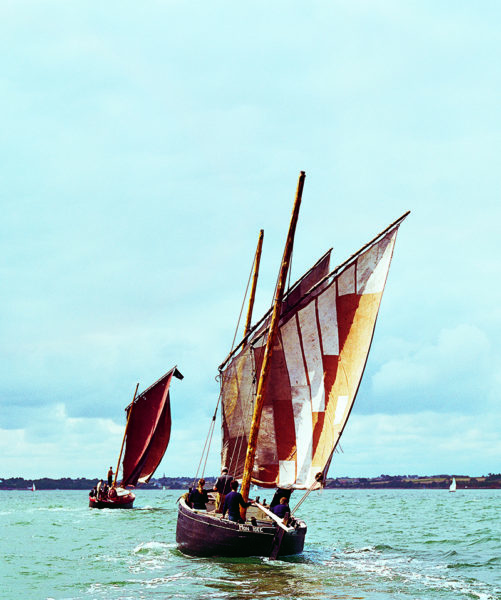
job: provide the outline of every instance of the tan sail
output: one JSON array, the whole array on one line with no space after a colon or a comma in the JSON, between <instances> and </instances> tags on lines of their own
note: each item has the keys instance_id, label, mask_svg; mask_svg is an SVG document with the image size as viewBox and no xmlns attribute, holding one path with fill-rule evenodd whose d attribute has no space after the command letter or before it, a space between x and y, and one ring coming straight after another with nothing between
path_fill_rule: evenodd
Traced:
<instances>
[{"instance_id":1,"label":"tan sail","mask_svg":"<svg viewBox=\"0 0 501 600\"><path fill-rule=\"evenodd\" d=\"M309 488L318 472L327 473L332 455L344 428L354 402L365 366L398 230L406 214L342 265L328 274L328 253L291 290L283 302L279 330L271 361L271 372L262 413L252 482L265 487L284 487ZM241 477L252 415L257 381L267 337L268 320L266 318L251 334L246 342L221 368L221 389L223 412L223 438L222 461L235 477Z\"/></svg>"}]
</instances>

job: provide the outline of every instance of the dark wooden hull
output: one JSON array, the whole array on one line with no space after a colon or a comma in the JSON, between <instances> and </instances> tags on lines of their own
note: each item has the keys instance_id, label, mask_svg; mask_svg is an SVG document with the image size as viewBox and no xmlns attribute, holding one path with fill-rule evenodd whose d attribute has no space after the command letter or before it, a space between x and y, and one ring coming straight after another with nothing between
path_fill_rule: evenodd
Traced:
<instances>
[{"instance_id":1,"label":"dark wooden hull","mask_svg":"<svg viewBox=\"0 0 501 600\"><path fill-rule=\"evenodd\" d=\"M118 496L113 499L98 500L94 497L89 496L89 507L93 508L102 509L106 508L111 509L129 509L133 508L133 503L135 499L135 496L132 492L126 495Z\"/></svg>"},{"instance_id":2,"label":"dark wooden hull","mask_svg":"<svg viewBox=\"0 0 501 600\"><path fill-rule=\"evenodd\" d=\"M219 514L196 511L188 507L185 501L182 497L178 504L178 516L176 534L176 541L180 550L184 553L197 556L243 557L250 556L270 556L277 527L271 522L266 523L259 520L257 527L249 523L240 524L226 520L221 520ZM298 527L284 534L278 557L300 554L303 550L305 537L307 529L303 522L299 522Z\"/></svg>"}]
</instances>

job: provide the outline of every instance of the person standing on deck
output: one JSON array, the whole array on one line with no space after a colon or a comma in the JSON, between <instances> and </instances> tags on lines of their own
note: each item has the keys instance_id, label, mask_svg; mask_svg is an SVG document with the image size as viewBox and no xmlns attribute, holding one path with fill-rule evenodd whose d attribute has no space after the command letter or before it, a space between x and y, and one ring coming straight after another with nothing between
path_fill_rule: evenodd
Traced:
<instances>
[{"instance_id":1,"label":"person standing on deck","mask_svg":"<svg viewBox=\"0 0 501 600\"><path fill-rule=\"evenodd\" d=\"M108 484L109 488L110 487L112 486L113 476L113 471L111 465L107 474Z\"/></svg>"},{"instance_id":2,"label":"person standing on deck","mask_svg":"<svg viewBox=\"0 0 501 600\"><path fill-rule=\"evenodd\" d=\"M234 480L231 483L231 492L226 495L223 507L221 519L223 519L228 511L228 520L240 523L244 522L240 515L240 507L246 508L252 505L253 501L246 502L241 494L237 491L238 487L238 481Z\"/></svg>"},{"instance_id":3,"label":"person standing on deck","mask_svg":"<svg viewBox=\"0 0 501 600\"><path fill-rule=\"evenodd\" d=\"M199 480L197 488L190 493L188 497L188 502L194 509L199 510L206 510L206 503L209 502L208 492L204 489L205 481L203 478Z\"/></svg>"},{"instance_id":4,"label":"person standing on deck","mask_svg":"<svg viewBox=\"0 0 501 600\"><path fill-rule=\"evenodd\" d=\"M228 475L228 467L223 467L221 475L217 480L213 488L213 490L217 492L216 505L216 513L222 513L225 497L231 490L231 483L233 479L232 476Z\"/></svg>"}]
</instances>

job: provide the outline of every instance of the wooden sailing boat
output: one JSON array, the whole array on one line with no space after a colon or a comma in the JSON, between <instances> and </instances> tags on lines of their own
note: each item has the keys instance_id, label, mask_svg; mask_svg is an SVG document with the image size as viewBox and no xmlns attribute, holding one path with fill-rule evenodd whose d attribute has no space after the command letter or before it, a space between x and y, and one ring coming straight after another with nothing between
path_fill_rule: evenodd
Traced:
<instances>
[{"instance_id":1,"label":"wooden sailing boat","mask_svg":"<svg viewBox=\"0 0 501 600\"><path fill-rule=\"evenodd\" d=\"M247 501L251 482L265 488L305 489L306 494L322 485L357 394L372 340L375 324L399 226L408 213L404 215L334 270L329 268L330 250L285 293L284 289L289 266L305 175L301 172L272 309L252 329L247 327L242 340L219 367L222 411L222 465L227 465L232 476L242 480L241 493ZM304 522L293 517L285 524L259 503L248 509L243 524L220 519L211 502L205 511L197 511L189 506L185 496L179 500L176 540L182 552L197 555L241 556L257 555L276 557L302 553L307 528Z\"/></svg>"},{"instance_id":2,"label":"wooden sailing boat","mask_svg":"<svg viewBox=\"0 0 501 600\"><path fill-rule=\"evenodd\" d=\"M89 496L89 506L95 508L132 508L135 496L127 487L134 487L139 484L147 483L153 475L164 455L169 442L171 429L171 417L169 388L173 377L184 378L175 366L137 397L138 384L131 404L126 407L127 421L112 488L106 497ZM123 454L121 485L116 486L117 475Z\"/></svg>"}]
</instances>

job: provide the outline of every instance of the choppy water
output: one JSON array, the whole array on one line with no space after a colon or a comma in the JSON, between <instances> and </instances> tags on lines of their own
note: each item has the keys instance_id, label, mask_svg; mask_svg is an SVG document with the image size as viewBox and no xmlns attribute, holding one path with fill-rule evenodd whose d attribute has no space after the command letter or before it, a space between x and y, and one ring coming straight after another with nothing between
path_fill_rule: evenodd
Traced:
<instances>
[{"instance_id":1,"label":"choppy water","mask_svg":"<svg viewBox=\"0 0 501 600\"><path fill-rule=\"evenodd\" d=\"M179 492L138 490L135 510L92 510L87 507L87 493L75 491L0 492L0 571L1 575L0 598L12 599L204 599L389 599L501 599L501 490L460 490L455 495L441 490L350 491L328 490L312 494L302 508L301 516L307 520L309 528L304 555L285 561L271 561L265 558L237 559L199 559L184 557L175 546L176 502Z\"/></svg>"}]
</instances>

